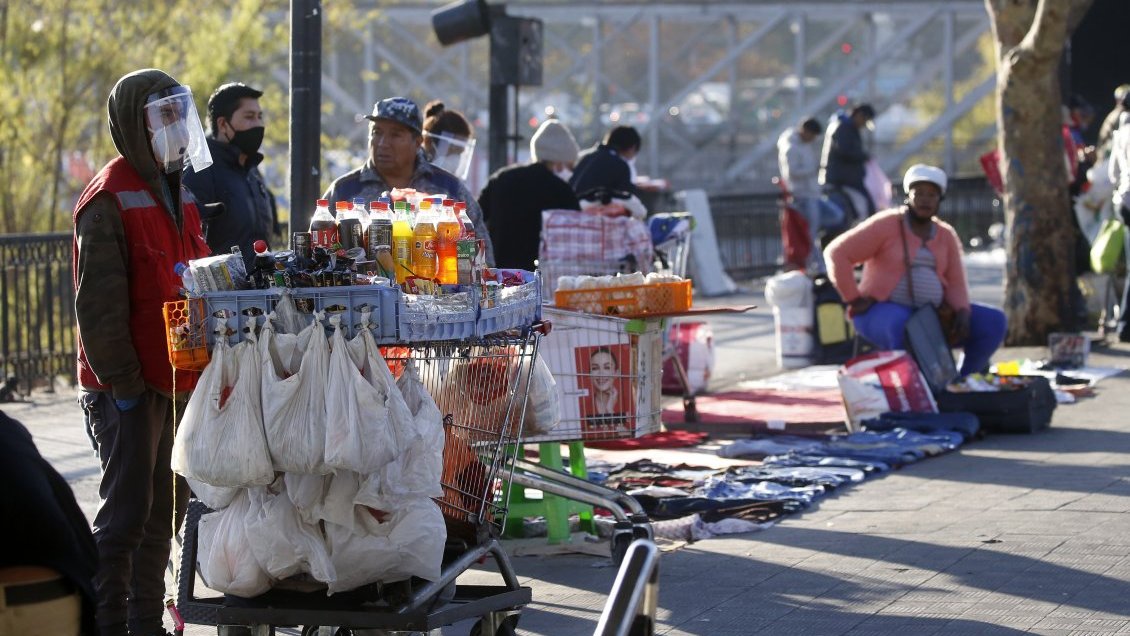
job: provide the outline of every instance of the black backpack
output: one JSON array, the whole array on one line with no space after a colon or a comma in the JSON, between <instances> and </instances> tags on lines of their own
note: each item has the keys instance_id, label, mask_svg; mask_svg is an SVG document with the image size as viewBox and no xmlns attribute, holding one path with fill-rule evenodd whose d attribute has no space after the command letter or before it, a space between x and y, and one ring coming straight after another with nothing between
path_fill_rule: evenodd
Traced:
<instances>
[{"instance_id":1,"label":"black backpack","mask_svg":"<svg viewBox=\"0 0 1130 636\"><path fill-rule=\"evenodd\" d=\"M814 364L842 364L853 357L855 332L840 295L826 275L819 275L814 278L813 285L814 312L813 331L814 340L813 359Z\"/></svg>"}]
</instances>

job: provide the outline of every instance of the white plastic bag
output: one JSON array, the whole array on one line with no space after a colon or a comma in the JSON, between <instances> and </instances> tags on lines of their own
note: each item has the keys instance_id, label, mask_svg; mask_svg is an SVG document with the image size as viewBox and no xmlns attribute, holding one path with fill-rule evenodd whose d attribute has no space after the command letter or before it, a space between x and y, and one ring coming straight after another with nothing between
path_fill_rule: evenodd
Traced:
<instances>
[{"instance_id":1,"label":"white plastic bag","mask_svg":"<svg viewBox=\"0 0 1130 636\"><path fill-rule=\"evenodd\" d=\"M307 523L315 524L321 519L326 493L333 475L306 475L294 473L285 473L284 477L286 494L295 507L301 519Z\"/></svg>"},{"instance_id":2,"label":"white plastic bag","mask_svg":"<svg viewBox=\"0 0 1130 636\"><path fill-rule=\"evenodd\" d=\"M245 526L251 551L258 563L269 576L277 581L304 572L310 573L318 581L331 580L335 577L323 534L317 525L305 522L300 518L297 510L285 492L284 478L280 476L271 486L249 490L250 506L245 521Z\"/></svg>"},{"instance_id":3,"label":"white plastic bag","mask_svg":"<svg viewBox=\"0 0 1130 636\"><path fill-rule=\"evenodd\" d=\"M244 597L258 596L270 589L272 583L268 575L259 564L252 551L245 524L250 507L250 498L247 490L241 490L225 510L202 515L198 526L197 568L208 588L224 593Z\"/></svg>"},{"instance_id":4,"label":"white plastic bag","mask_svg":"<svg viewBox=\"0 0 1130 636\"><path fill-rule=\"evenodd\" d=\"M226 338L216 338L212 360L205 369L187 406L174 441L171 460L172 470L184 476L213 486L246 487L266 485L273 481L274 475L264 436L263 419L259 396L261 374L257 358L254 329L250 329L246 340L230 348Z\"/></svg>"},{"instance_id":5,"label":"white plastic bag","mask_svg":"<svg viewBox=\"0 0 1130 636\"><path fill-rule=\"evenodd\" d=\"M190 478L186 480L195 498L202 502L209 508L215 511L221 510L229 506L238 493L240 489L235 487L221 487L213 486Z\"/></svg>"},{"instance_id":6,"label":"white plastic bag","mask_svg":"<svg viewBox=\"0 0 1130 636\"><path fill-rule=\"evenodd\" d=\"M352 358L341 328L339 315L329 319L335 328L329 360L328 377L325 382L326 426L325 449L325 463L333 469L354 471L366 475L379 471L397 456L397 445L393 435L387 405L389 391L395 390L383 360L379 360L367 352L363 331L353 339L363 345L359 348L366 353L360 366Z\"/></svg>"},{"instance_id":7,"label":"white plastic bag","mask_svg":"<svg viewBox=\"0 0 1130 636\"><path fill-rule=\"evenodd\" d=\"M316 314L313 323L295 337L276 333L271 320L267 320L261 335L259 354L262 370L262 386L261 395L267 444L275 470L293 473L324 474L330 470L325 461L326 425L326 386L329 357L328 344L321 320L321 314ZM291 346L300 346L305 340L306 346L301 350L301 363L294 369L292 358L288 363L287 356Z\"/></svg>"},{"instance_id":8,"label":"white plastic bag","mask_svg":"<svg viewBox=\"0 0 1130 636\"><path fill-rule=\"evenodd\" d=\"M285 291L281 294L275 308L277 330L281 333L292 334L297 334L303 331L309 322L309 314L304 314L298 311L293 299L289 293Z\"/></svg>"},{"instance_id":9,"label":"white plastic bag","mask_svg":"<svg viewBox=\"0 0 1130 636\"><path fill-rule=\"evenodd\" d=\"M393 582L415 576L428 580L435 580L439 578L446 534L445 522L438 507L432 500L426 498L406 499L383 523L362 507L355 512L354 530L331 523L325 523L326 536L336 576L336 580L327 582L330 594L353 589L376 581Z\"/></svg>"},{"instance_id":10,"label":"white plastic bag","mask_svg":"<svg viewBox=\"0 0 1130 636\"><path fill-rule=\"evenodd\" d=\"M381 490L384 495L395 498L420 497L441 497L443 493L440 483L443 466L444 435L443 416L435 401L419 378L415 362L410 360L400 378L395 385L396 390L389 401L390 411L394 418L393 427L400 453L381 474L382 479ZM388 374L388 379L393 378L382 361L373 365ZM375 341L370 341L375 352Z\"/></svg>"},{"instance_id":11,"label":"white plastic bag","mask_svg":"<svg viewBox=\"0 0 1130 636\"><path fill-rule=\"evenodd\" d=\"M549 433L560 423L561 415L560 395L558 390L556 381L540 354L535 359L532 372L529 378L529 386L522 430L523 435L540 435ZM527 376L525 366L520 374L523 379Z\"/></svg>"}]
</instances>

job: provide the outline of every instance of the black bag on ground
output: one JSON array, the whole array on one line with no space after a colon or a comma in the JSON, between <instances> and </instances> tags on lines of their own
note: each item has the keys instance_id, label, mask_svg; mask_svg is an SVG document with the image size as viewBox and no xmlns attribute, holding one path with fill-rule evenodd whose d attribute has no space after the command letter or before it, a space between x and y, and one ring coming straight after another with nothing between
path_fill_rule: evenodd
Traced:
<instances>
[{"instance_id":1,"label":"black bag on ground","mask_svg":"<svg viewBox=\"0 0 1130 636\"><path fill-rule=\"evenodd\" d=\"M813 282L814 320L814 333L813 362L817 364L842 364L853 357L855 331L847 315L841 296L826 275L818 275Z\"/></svg>"},{"instance_id":2,"label":"black bag on ground","mask_svg":"<svg viewBox=\"0 0 1130 636\"><path fill-rule=\"evenodd\" d=\"M916 311L906 323L905 342L931 389L941 412L970 412L978 417L983 431L994 433L1033 433L1048 427L1057 404L1054 392L1047 378L1040 376L1025 376L1009 377L1010 383L998 391L953 393L945 387L959 376L949 347L946 343L936 312L929 304Z\"/></svg>"}]
</instances>

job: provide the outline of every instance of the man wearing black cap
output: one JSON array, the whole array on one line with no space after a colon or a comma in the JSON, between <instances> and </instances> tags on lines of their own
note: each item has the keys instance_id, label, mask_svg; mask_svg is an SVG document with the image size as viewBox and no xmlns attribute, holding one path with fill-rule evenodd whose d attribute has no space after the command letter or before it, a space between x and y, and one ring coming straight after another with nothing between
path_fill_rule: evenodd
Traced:
<instances>
[{"instance_id":1,"label":"man wearing black cap","mask_svg":"<svg viewBox=\"0 0 1130 636\"><path fill-rule=\"evenodd\" d=\"M485 241L488 265L494 266L494 252L489 233L478 204L460 179L428 161L421 146L423 121L419 108L412 100L402 97L392 97L376 102L372 114L365 116L369 121L369 156L365 164L336 179L321 198L328 200L332 210L338 201L350 201L357 196L371 202L378 199L383 192L396 188L410 188L429 194L441 194L466 204L466 213L473 223L476 237Z\"/></svg>"},{"instance_id":2,"label":"man wearing black cap","mask_svg":"<svg viewBox=\"0 0 1130 636\"><path fill-rule=\"evenodd\" d=\"M253 243L257 240L268 240L276 231L278 226L275 200L257 167L264 158L259 151L265 133L263 113L258 100L262 92L244 84L236 82L222 85L209 97L208 108L210 131L207 140L214 162L210 170L199 172L187 170L183 181L203 207L202 211L208 245L214 253L225 253L238 245L244 258L248 273L253 270L254 254Z\"/></svg>"},{"instance_id":3,"label":"man wearing black cap","mask_svg":"<svg viewBox=\"0 0 1130 636\"><path fill-rule=\"evenodd\" d=\"M826 134L821 160L819 180L829 198L844 208L848 215L847 222L865 219L877 210L865 185L866 165L870 157L864 146L861 130L870 125L876 114L870 104L861 104L854 107L850 112L840 111L833 115Z\"/></svg>"}]
</instances>

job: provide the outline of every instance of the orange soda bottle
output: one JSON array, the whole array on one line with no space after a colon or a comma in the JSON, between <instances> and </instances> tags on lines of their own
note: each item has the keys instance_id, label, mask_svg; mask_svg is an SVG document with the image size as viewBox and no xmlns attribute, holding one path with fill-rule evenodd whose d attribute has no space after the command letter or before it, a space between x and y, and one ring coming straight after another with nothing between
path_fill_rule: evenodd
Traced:
<instances>
[{"instance_id":1,"label":"orange soda bottle","mask_svg":"<svg viewBox=\"0 0 1130 636\"><path fill-rule=\"evenodd\" d=\"M457 241L463 228L454 213L454 201L450 199L445 199L442 205L437 229L438 239L437 246L438 268L438 277L441 284L457 284Z\"/></svg>"},{"instance_id":2,"label":"orange soda bottle","mask_svg":"<svg viewBox=\"0 0 1130 636\"><path fill-rule=\"evenodd\" d=\"M436 219L431 207L431 201L425 199L420 202L420 209L413 232L412 255L412 269L416 276L428 279L434 279L437 275L437 254L436 250L437 236Z\"/></svg>"}]
</instances>

